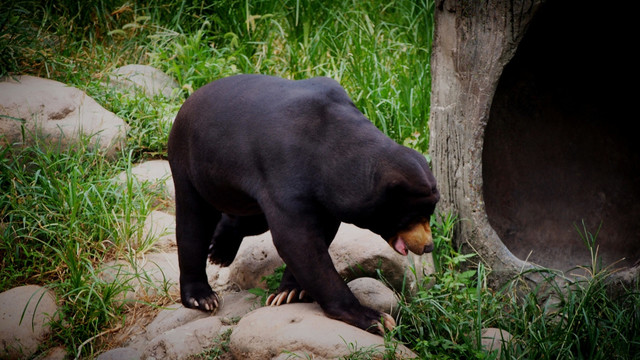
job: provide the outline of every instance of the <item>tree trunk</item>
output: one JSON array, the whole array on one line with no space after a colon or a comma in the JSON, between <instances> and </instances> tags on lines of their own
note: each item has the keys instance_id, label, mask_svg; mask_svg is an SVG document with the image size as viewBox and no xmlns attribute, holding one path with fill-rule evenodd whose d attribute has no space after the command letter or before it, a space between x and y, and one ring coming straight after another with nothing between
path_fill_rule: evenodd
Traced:
<instances>
[{"instance_id":1,"label":"tree trunk","mask_svg":"<svg viewBox=\"0 0 640 360\"><path fill-rule=\"evenodd\" d=\"M576 266L589 264L591 255L583 239L596 234L603 263L626 267L622 277L638 279L640 252L640 153L637 146L633 146L633 125L626 114L627 87L619 83L626 77L618 58L606 57L596 62L615 75L594 77L593 46L603 43L612 48L623 45L632 33L619 28L624 21L616 17L613 10L604 11L598 2L526 0L444 1L436 3L434 45L431 63L432 79L430 142L432 165L441 193L440 210L459 216L454 240L463 250L477 252L481 260L492 269L493 279L500 285L514 275L537 264L566 271ZM605 24L594 28L594 20Z\"/></svg>"}]
</instances>

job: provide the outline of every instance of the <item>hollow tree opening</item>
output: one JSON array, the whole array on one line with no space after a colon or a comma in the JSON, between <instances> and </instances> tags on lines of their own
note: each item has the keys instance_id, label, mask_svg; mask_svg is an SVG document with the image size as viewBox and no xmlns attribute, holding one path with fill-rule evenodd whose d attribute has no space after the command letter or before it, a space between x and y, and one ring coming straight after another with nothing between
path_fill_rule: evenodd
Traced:
<instances>
[{"instance_id":1,"label":"hollow tree opening","mask_svg":"<svg viewBox=\"0 0 640 360\"><path fill-rule=\"evenodd\" d=\"M489 222L508 249L519 258L545 266L563 270L590 263L590 254L582 239L585 229L595 235L604 266L622 260L614 267L631 266L640 261L640 147L635 139L638 135L629 87L637 84L626 84L631 68L626 66L622 49L627 45L621 39L630 35L622 33L617 18L599 6L585 5L570 1L550 1L541 7L532 21L511 61L505 66L494 95L484 137L482 156L483 197Z\"/></svg>"}]
</instances>

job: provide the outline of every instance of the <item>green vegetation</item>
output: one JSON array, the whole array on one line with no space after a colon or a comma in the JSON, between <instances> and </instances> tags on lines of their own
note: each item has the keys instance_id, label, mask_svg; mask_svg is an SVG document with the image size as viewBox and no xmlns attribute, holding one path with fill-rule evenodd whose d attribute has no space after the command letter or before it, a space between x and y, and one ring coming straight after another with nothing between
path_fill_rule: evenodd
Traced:
<instances>
[{"instance_id":1,"label":"green vegetation","mask_svg":"<svg viewBox=\"0 0 640 360\"><path fill-rule=\"evenodd\" d=\"M326 75L340 81L360 109L383 131L395 140L425 153L428 149L428 127L433 0L350 1L272 0L195 1L191 0L0 1L0 75L30 74L65 82L83 90L130 125L126 148L116 160L108 160L82 143L64 154L36 146L23 149L0 148L0 291L28 283L43 284L55 290L62 303L62 319L53 324L54 334L49 342L89 357L100 350L100 335L120 326L132 305L121 299L134 281L146 280L143 273L113 269L115 282L98 275L110 259L128 260L148 250L150 240L142 237L141 222L151 210L167 206L159 193L127 178L124 189L113 180L122 172L130 172L131 164L146 159L166 157L166 142L172 117L189 94L211 80L237 73L265 73L295 79ZM501 352L501 358L610 359L640 358L640 294L628 292L618 297L607 293L605 285L611 270L598 268L596 251L589 278L570 280L550 271L544 273L549 282L532 289L519 277L502 289L490 289L486 279L491 270L473 263L473 256L459 254L450 242L456 219L451 215L434 219L436 274L422 283L416 297L402 299L397 329L386 338L390 350L400 341L424 358L493 358L497 355L483 352L479 344L480 328L499 327L511 333L515 339ZM150 64L175 77L182 89L172 98L117 93L103 83L112 69L130 63ZM208 352L212 359L223 355L229 334L223 335L219 347ZM586 241L593 250L596 238L584 230ZM171 296L160 288L158 304ZM368 358L365 350L351 358Z\"/></svg>"},{"instance_id":2,"label":"green vegetation","mask_svg":"<svg viewBox=\"0 0 640 360\"><path fill-rule=\"evenodd\" d=\"M488 270L482 264L470 266L473 255L462 255L455 250L451 243L452 229L456 220L450 216L443 216L435 224L434 234L436 243L435 262L440 266L433 279L428 279L413 298L401 301L400 324L393 337L410 344L411 348L423 358L446 359L539 359L640 359L640 292L628 292L620 296L610 295L606 286L612 270L598 267L595 248L597 238L585 231L586 246L593 250L593 265L583 269L589 275L575 280L550 270L538 270L547 281L534 286L526 282L523 273L500 289L489 288L487 280ZM502 348L501 354L484 352L479 346L482 328L501 328L514 336L514 340ZM433 287L428 287L429 281L433 281Z\"/></svg>"}]
</instances>

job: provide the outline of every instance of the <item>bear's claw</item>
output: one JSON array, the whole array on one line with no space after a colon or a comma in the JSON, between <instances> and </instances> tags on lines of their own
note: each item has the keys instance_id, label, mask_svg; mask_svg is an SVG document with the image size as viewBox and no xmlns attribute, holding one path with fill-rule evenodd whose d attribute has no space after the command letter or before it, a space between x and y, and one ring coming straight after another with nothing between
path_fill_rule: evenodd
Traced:
<instances>
[{"instance_id":1,"label":"bear's claw","mask_svg":"<svg viewBox=\"0 0 640 360\"><path fill-rule=\"evenodd\" d=\"M297 289L293 289L289 291L283 291L277 294L272 294L267 298L266 303L267 306L278 306L284 303L287 304L301 301L305 298L306 294L305 290L301 290L299 294L296 299Z\"/></svg>"},{"instance_id":2,"label":"bear's claw","mask_svg":"<svg viewBox=\"0 0 640 360\"><path fill-rule=\"evenodd\" d=\"M396 323L393 317L388 314L383 312L381 318L381 322L376 322L376 326L380 335L384 335L384 333L388 331L392 331L395 327Z\"/></svg>"},{"instance_id":3,"label":"bear's claw","mask_svg":"<svg viewBox=\"0 0 640 360\"><path fill-rule=\"evenodd\" d=\"M217 294L214 293L209 296L205 298L201 298L199 301L193 297L189 297L187 300L188 306L186 307L193 308L208 311L212 311L216 310L219 306L219 300Z\"/></svg>"}]
</instances>

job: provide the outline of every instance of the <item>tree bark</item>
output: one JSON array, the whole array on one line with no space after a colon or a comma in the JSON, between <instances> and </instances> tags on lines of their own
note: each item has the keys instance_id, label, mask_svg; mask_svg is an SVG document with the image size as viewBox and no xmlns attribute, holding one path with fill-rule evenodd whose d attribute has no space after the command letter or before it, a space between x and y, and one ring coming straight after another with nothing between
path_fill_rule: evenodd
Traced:
<instances>
[{"instance_id":1,"label":"tree bark","mask_svg":"<svg viewBox=\"0 0 640 360\"><path fill-rule=\"evenodd\" d=\"M632 120L636 101L629 90L632 55L625 51L633 41L632 12L624 12L596 1L526 0L488 0L484 2L461 0L444 0L436 3L434 43L432 57L432 86L430 124L430 147L433 170L441 192L440 210L459 217L453 240L466 252L474 251L491 270L493 285L498 285L536 264L564 271L591 264L593 255L584 243L587 231L597 234L598 256L603 265L619 269L612 282L629 283L640 277L640 211L640 153ZM540 276L530 272L526 278L537 283Z\"/></svg>"},{"instance_id":2,"label":"tree bark","mask_svg":"<svg viewBox=\"0 0 640 360\"><path fill-rule=\"evenodd\" d=\"M484 132L488 119L494 93L505 65L509 62L542 0L490 0L485 2L445 0L436 4L434 44L431 62L432 70L432 86L430 124L430 147L433 171L438 181L441 194L440 210L457 215L459 220L455 238L457 244L477 252L484 263L492 268L494 274L510 273L515 269L525 269L531 266L511 254L490 225L484 207L482 192L482 155Z\"/></svg>"}]
</instances>

